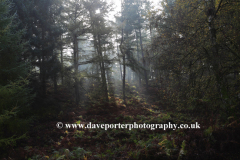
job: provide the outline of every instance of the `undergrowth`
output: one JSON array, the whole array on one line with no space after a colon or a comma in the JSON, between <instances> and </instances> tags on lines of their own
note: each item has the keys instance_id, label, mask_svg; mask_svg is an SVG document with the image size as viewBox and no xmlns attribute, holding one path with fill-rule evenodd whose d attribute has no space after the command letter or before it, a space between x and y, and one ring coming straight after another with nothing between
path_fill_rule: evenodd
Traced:
<instances>
[{"instance_id":1,"label":"undergrowth","mask_svg":"<svg viewBox=\"0 0 240 160\"><path fill-rule=\"evenodd\" d=\"M43 123L38 123L28 134L29 138L20 145L12 148L5 156L14 159L26 159L30 160L45 159L49 159L53 160L58 159L72 160L79 159L140 159L144 160L163 159L189 160L196 159L236 159L240 141L239 130L240 121L234 117L230 117L227 122L222 123L219 116L215 115L199 116L191 112L182 112L165 105L164 101L157 101L154 92L148 99L145 95L147 91L142 88L127 85L128 89L128 94L127 103L124 104L121 96L110 96L111 100L107 105L101 98L88 100L91 95L87 95L88 98L79 107L75 106L70 109L64 109L64 106L73 106L73 102L65 100L59 104L62 106L56 115L55 120L51 118ZM107 130L98 128L93 129L66 129L65 127L61 129L56 128L56 123L60 121L66 123L72 123L88 125L91 121L92 124L145 124L193 124L197 122L201 125L199 129L157 129L153 130L140 128L136 129L120 128Z\"/></svg>"}]
</instances>

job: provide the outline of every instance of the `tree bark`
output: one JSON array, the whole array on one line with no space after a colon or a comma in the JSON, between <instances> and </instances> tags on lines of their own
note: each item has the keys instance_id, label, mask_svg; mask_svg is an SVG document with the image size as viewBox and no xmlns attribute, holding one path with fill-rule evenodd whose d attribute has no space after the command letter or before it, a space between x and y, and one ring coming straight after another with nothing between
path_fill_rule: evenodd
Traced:
<instances>
[{"instance_id":1,"label":"tree bark","mask_svg":"<svg viewBox=\"0 0 240 160\"><path fill-rule=\"evenodd\" d=\"M120 73L121 79L122 81L122 70L120 60L119 61L120 69ZM119 49L117 45L117 51L119 57Z\"/></svg>"},{"instance_id":2,"label":"tree bark","mask_svg":"<svg viewBox=\"0 0 240 160\"><path fill-rule=\"evenodd\" d=\"M123 43L123 37L124 39L123 34L123 27L122 30L122 35L120 47L120 50L123 55L123 79L122 77L123 86L122 84L123 98L124 104L126 104L125 93L125 77L126 73L125 58L125 51L123 49L123 45L122 47Z\"/></svg>"},{"instance_id":3,"label":"tree bark","mask_svg":"<svg viewBox=\"0 0 240 160\"><path fill-rule=\"evenodd\" d=\"M215 5L215 0L211 0L210 3L210 7L208 13L209 13L208 18L209 26L209 30L211 38L212 50L212 55L213 55L211 59L213 66L213 70L214 70L217 83L217 88L219 93L221 93L221 98L222 96L221 89L222 85L222 81L220 67L221 66L220 61L216 39L216 31L214 23L215 16L216 12Z\"/></svg>"},{"instance_id":4,"label":"tree bark","mask_svg":"<svg viewBox=\"0 0 240 160\"><path fill-rule=\"evenodd\" d=\"M138 37L136 29L135 30L136 37L137 43L137 54L138 62L140 62L139 53L138 39ZM141 84L141 77L139 72L138 76L139 80L139 87Z\"/></svg>"},{"instance_id":5,"label":"tree bark","mask_svg":"<svg viewBox=\"0 0 240 160\"><path fill-rule=\"evenodd\" d=\"M106 101L109 102L108 96L108 92L106 79L105 68L103 58L102 50L101 46L101 42L100 35L98 35L98 41L99 55L101 59L101 63L100 68L101 66L100 71L101 69L101 75L103 86L103 87L105 98Z\"/></svg>"},{"instance_id":6,"label":"tree bark","mask_svg":"<svg viewBox=\"0 0 240 160\"><path fill-rule=\"evenodd\" d=\"M63 61L63 47L61 45L61 68L62 66L61 71L61 81L63 86L64 81L63 80L64 76L63 78L63 66L64 68Z\"/></svg>"},{"instance_id":7,"label":"tree bark","mask_svg":"<svg viewBox=\"0 0 240 160\"><path fill-rule=\"evenodd\" d=\"M79 89L78 82L79 84L78 79L78 58L77 60L78 55L77 57L78 52L77 37L76 33L75 35L74 33L74 71L75 75L74 76L75 82L74 87L75 85L75 96L76 104L78 105L80 100Z\"/></svg>"},{"instance_id":8,"label":"tree bark","mask_svg":"<svg viewBox=\"0 0 240 160\"><path fill-rule=\"evenodd\" d=\"M148 87L148 81L146 68L146 64L143 51L142 41L141 32L141 28L139 28L139 32L140 36L139 34L140 40L140 45L141 49L142 57L144 68L144 73L146 85L147 89ZM140 19L138 19L139 25L140 23Z\"/></svg>"},{"instance_id":9,"label":"tree bark","mask_svg":"<svg viewBox=\"0 0 240 160\"><path fill-rule=\"evenodd\" d=\"M46 73L45 56L44 45L45 35L45 31L43 27L42 29L42 42L43 40L42 48L42 52L41 59L40 63L41 63L40 67L40 71L41 87L41 93L44 98L46 95Z\"/></svg>"}]
</instances>

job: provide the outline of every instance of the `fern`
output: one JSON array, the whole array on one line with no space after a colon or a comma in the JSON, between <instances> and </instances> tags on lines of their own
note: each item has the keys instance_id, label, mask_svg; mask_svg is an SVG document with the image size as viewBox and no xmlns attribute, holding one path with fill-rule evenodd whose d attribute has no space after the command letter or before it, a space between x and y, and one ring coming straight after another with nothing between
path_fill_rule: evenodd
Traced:
<instances>
[{"instance_id":1,"label":"fern","mask_svg":"<svg viewBox=\"0 0 240 160\"><path fill-rule=\"evenodd\" d=\"M186 141L184 140L181 145L181 148L179 153L178 160L182 160L183 156L187 154L187 152L185 148L186 146Z\"/></svg>"},{"instance_id":2,"label":"fern","mask_svg":"<svg viewBox=\"0 0 240 160\"><path fill-rule=\"evenodd\" d=\"M15 135L9 138L6 138L0 139L0 147L9 146L16 146L16 141L22 139L27 138L26 133L22 135L17 137Z\"/></svg>"}]
</instances>

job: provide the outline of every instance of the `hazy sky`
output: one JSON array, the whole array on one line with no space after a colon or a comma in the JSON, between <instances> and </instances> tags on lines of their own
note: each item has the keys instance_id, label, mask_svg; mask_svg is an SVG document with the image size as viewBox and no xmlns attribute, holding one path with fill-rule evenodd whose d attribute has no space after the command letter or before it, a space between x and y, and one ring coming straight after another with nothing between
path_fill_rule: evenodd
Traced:
<instances>
[{"instance_id":1,"label":"hazy sky","mask_svg":"<svg viewBox=\"0 0 240 160\"><path fill-rule=\"evenodd\" d=\"M112 20L114 20L114 15L119 12L121 11L121 0L105 0L109 3L113 3L114 4L113 8L114 6L114 11L109 18ZM152 6L154 6L156 9L156 6L160 6L158 5L160 1L163 1L161 0L148 0L153 3Z\"/></svg>"}]
</instances>

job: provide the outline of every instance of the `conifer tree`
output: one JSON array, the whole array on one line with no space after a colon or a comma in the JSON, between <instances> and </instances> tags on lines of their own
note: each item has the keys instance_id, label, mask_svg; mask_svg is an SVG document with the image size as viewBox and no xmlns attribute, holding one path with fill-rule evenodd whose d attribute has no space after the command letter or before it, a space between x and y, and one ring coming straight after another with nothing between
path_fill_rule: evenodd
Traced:
<instances>
[{"instance_id":1,"label":"conifer tree","mask_svg":"<svg viewBox=\"0 0 240 160\"><path fill-rule=\"evenodd\" d=\"M15 145L17 140L25 137L25 133L29 126L29 116L27 112L29 109L29 105L34 95L30 95L30 90L28 87L27 72L29 68L29 63L26 62L23 57L24 57L25 47L27 43L23 41L22 38L25 32L24 30L17 30L17 18L16 14L12 15L9 14L13 4L6 0L2 0L0 3L0 129L1 127L0 136L0 147L7 150L10 145ZM0 153L1 153L5 150L1 150Z\"/></svg>"},{"instance_id":2,"label":"conifer tree","mask_svg":"<svg viewBox=\"0 0 240 160\"><path fill-rule=\"evenodd\" d=\"M117 17L117 21L121 21L121 37L120 50L122 54L123 58L123 98L125 102L125 83L126 69L126 65L128 66L134 71L138 73L144 72L144 77L146 84L147 87L148 85L148 81L144 53L143 48L142 37L141 33L142 23L145 21L140 17L142 16L140 12L143 2L136 0L138 1L130 0L126 0L122 1L122 10L121 17ZM141 51L142 61L144 63L140 63L139 51L139 47ZM137 53L136 57L134 54L134 49L135 47L137 51ZM130 79L130 70L128 70L128 79ZM141 83L140 75L139 73L139 83Z\"/></svg>"},{"instance_id":3,"label":"conifer tree","mask_svg":"<svg viewBox=\"0 0 240 160\"><path fill-rule=\"evenodd\" d=\"M59 17L61 13L62 6L61 0L45 0L39 1L35 0L31 1L27 0L26 1L20 0L14 0L15 5L13 11L17 11L17 15L20 19L20 23L19 28L26 28L27 32L24 38L29 41L28 52L27 51L23 59L27 59L32 62L33 66L39 68L39 74L40 88L39 88L41 95L46 96L46 84L48 79L53 79L55 88L56 91L57 72L60 72L60 67L58 57L58 52L56 49L59 43L58 39L59 39L63 32L62 28L60 24L57 17Z\"/></svg>"},{"instance_id":4,"label":"conifer tree","mask_svg":"<svg viewBox=\"0 0 240 160\"><path fill-rule=\"evenodd\" d=\"M104 94L104 98L107 102L109 101L108 96L108 91L107 80L106 76L107 70L106 66L110 63L110 61L107 54L104 55L104 51L106 51L107 47L105 46L111 46L111 43L108 38L112 35L112 30L110 26L107 26L107 23L105 17L108 12L109 12L109 8L110 6L105 2L104 2L97 0L90 0L85 3L85 6L88 11L89 15L89 21L91 29L91 31L90 31L93 36L94 46L97 52L98 61L100 69L101 74L102 88ZM101 13L96 13L96 11L98 11Z\"/></svg>"},{"instance_id":5,"label":"conifer tree","mask_svg":"<svg viewBox=\"0 0 240 160\"><path fill-rule=\"evenodd\" d=\"M79 75L78 71L79 65L79 48L78 44L79 40L78 37L85 34L87 30L86 28L87 28L85 24L86 18L86 11L83 6L84 4L82 0L72 0L74 1L68 0L70 1L66 1L64 5L64 14L62 17L66 27L67 27L67 31L66 35L69 40L70 43L72 44L71 47L73 51L73 58L74 78L75 98L76 104L79 104L80 99L79 86Z\"/></svg>"}]
</instances>

